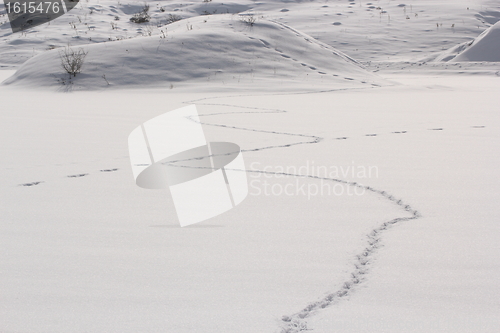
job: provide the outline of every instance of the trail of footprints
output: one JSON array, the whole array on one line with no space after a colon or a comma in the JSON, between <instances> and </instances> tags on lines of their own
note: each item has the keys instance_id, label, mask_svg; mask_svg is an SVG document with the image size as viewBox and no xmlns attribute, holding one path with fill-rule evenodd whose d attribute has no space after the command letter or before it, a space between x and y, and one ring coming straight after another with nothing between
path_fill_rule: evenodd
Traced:
<instances>
[{"instance_id":1,"label":"trail of footprints","mask_svg":"<svg viewBox=\"0 0 500 333\"><path fill-rule=\"evenodd\" d=\"M391 132L391 134L402 134L409 133L406 131L394 131L396 132ZM369 137L375 137L379 135L380 134L370 133L369 134L365 134L364 136ZM350 139L347 137L337 137L339 138L335 138L335 140L345 140Z\"/></svg>"},{"instance_id":2,"label":"trail of footprints","mask_svg":"<svg viewBox=\"0 0 500 333\"><path fill-rule=\"evenodd\" d=\"M30 187L36 186L40 184L45 183L44 181L37 181L33 182L20 184L17 186ZM83 174L78 174L68 175L65 177L70 178L81 178L90 175L90 173L81 173ZM107 172L107 173L111 172L115 172L119 170L119 168L114 168L112 169L101 169L100 172Z\"/></svg>"},{"instance_id":3,"label":"trail of footprints","mask_svg":"<svg viewBox=\"0 0 500 333\"><path fill-rule=\"evenodd\" d=\"M385 231L402 222L418 219L422 216L418 211L406 203L383 190L360 184L339 179L318 177L313 175L302 175L282 173L276 173L260 170L235 170L245 172L287 175L304 178L318 179L340 183L355 187L362 188L368 191L381 196L397 205L409 215L395 218L382 223L367 234L365 248L354 258L353 269L348 277L337 290L328 294L317 301L311 303L300 311L290 315L282 317L282 323L280 333L297 333L303 331L308 330L306 319L318 311L331 305L350 295L356 288L356 286L363 282L370 271L374 256L378 248L382 246L382 236ZM218 124L192 120L204 125L266 133L272 133L303 137L309 137L311 141L304 141L296 142L291 144L271 146L242 150L242 152L249 151L259 151L278 148L287 147L294 145L319 143L323 138L315 136L293 133L284 133ZM287 113L283 110L243 107L241 108L259 110L252 112L235 112L238 113ZM240 107L236 105L205 103L203 105L217 106ZM390 134L404 134L408 131L395 131ZM188 102L189 103L197 103L206 98ZM370 133L363 136L377 136L378 134ZM213 116L221 113L215 113L213 114L206 114L202 116ZM349 139L346 137L341 137L336 140L344 140ZM428 129L429 130L444 130L442 128ZM183 162L183 160L173 162Z\"/></svg>"},{"instance_id":4,"label":"trail of footprints","mask_svg":"<svg viewBox=\"0 0 500 333\"><path fill-rule=\"evenodd\" d=\"M377 251L382 246L382 238L383 232L402 222L414 220L421 217L420 213L402 200L395 197L385 191L364 185L339 179L326 178L310 175L301 175L269 172L261 170L237 170L247 172L286 175L305 178L319 179L336 182L364 189L375 194L382 196L386 199L401 207L409 216L398 217L384 222L369 232L366 237L366 246L354 259L354 266L349 276L337 290L328 294L317 301L311 303L300 311L288 316L286 315L282 317L282 324L280 329L280 333L297 333L303 331L308 330L306 319L318 311L331 305L336 303L354 292L356 286L363 282L370 271L374 256ZM250 131L281 134L305 137L310 137L312 141L302 141L285 145L263 147L245 150L246 151L258 151L268 149L286 147L299 144L309 144L321 142L323 138L301 134L285 133L277 133L272 131L268 131L196 121L202 124L210 126L215 126ZM275 112L282 113L287 112L283 110L274 110L258 108L252 108L260 111L254 112L236 112L239 113L271 113ZM205 105L218 106L239 107L235 105L204 103ZM395 131L390 134L405 134L409 131ZM444 128L435 128L427 130L442 131ZM377 136L378 134L370 133L363 136ZM205 114L204 116L213 116L221 113ZM345 140L349 137L340 137L336 140ZM473 128L483 128L486 126L470 126ZM198 102L205 99L190 102Z\"/></svg>"},{"instance_id":5,"label":"trail of footprints","mask_svg":"<svg viewBox=\"0 0 500 333\"><path fill-rule=\"evenodd\" d=\"M382 236L384 231L401 222L413 220L420 218L421 214L415 209L401 200L386 192L372 187L339 179L327 178L309 175L295 175L289 174L292 176L319 179L341 183L356 187L362 188L373 193L384 197L388 200L399 206L411 216L398 217L383 223L370 231L367 235L367 246L355 257L354 264L354 268L351 272L349 278L335 291L328 294L317 301L311 303L300 311L291 315L282 317L283 326L281 326L281 333L294 333L307 330L307 322L304 320L316 312L333 304L351 294L357 285L361 283L366 279L366 275L370 270L371 263L377 250L381 246ZM308 144L319 143L324 138L302 134L261 130L218 124L214 124L199 122L203 124L240 130L287 135L299 137L309 137L311 141L302 141L283 145L271 146L242 150L242 152L247 151L258 151L278 148L289 147L300 144ZM283 110L279 110L259 109L262 111L252 112L233 112L236 113L258 113L287 112ZM43 181L39 181L22 184L18 186L31 187L44 183ZM67 178L81 178L89 175L89 173L68 175ZM100 172L115 172L119 170L117 167L113 169L101 169ZM260 170L240 170L249 172L274 173ZM239 107L234 105L214 104L205 103L205 105L213 105ZM390 134L404 134L408 131L395 131ZM370 133L363 136L375 137L379 134ZM440 131L445 130L442 128L427 129L434 131ZM340 137L335 140L347 140L349 137ZM205 114L204 116L211 116L224 113ZM485 128L485 126L471 126L471 128ZM240 107L257 110L259 108L244 107Z\"/></svg>"},{"instance_id":6,"label":"trail of footprints","mask_svg":"<svg viewBox=\"0 0 500 333\"><path fill-rule=\"evenodd\" d=\"M316 72L321 75L327 75L328 73L322 71L318 71L316 67L309 65L305 63L300 63L301 66L307 67L311 70ZM300 62L298 60L287 55L281 50L277 48L273 49L283 57L283 58L290 59L298 63ZM272 48L270 43L262 39L258 39L263 45L266 48L271 50ZM342 79L350 81L355 81L355 78L345 77ZM304 37L304 38L307 42L312 43L309 39ZM256 38L248 36L247 37L252 40L255 40ZM363 84L367 84L369 82L363 81L359 81ZM332 74L332 76L337 77L340 75L334 74ZM374 84L372 84L372 86L377 87L380 85ZM300 34L296 33L296 36L300 37ZM332 53L336 54L335 52Z\"/></svg>"},{"instance_id":7,"label":"trail of footprints","mask_svg":"<svg viewBox=\"0 0 500 333\"><path fill-rule=\"evenodd\" d=\"M422 216L419 212L408 204L390 194L385 191L379 190L372 187L359 184L355 182L349 182L341 180L307 176L309 178L318 178L342 183L361 188L384 197L399 206L411 215L404 217L398 217L383 223L369 232L366 237L367 241L366 246L360 253L355 256L353 269L348 277L336 291L329 293L318 300L309 304L300 311L290 315L285 315L281 318L284 325L281 326L279 333L297 333L309 330L306 319L320 310L338 302L352 293L356 286L366 280L366 276L370 271L374 256L378 249L382 246L382 233L398 223L417 219ZM390 134L402 134L407 133L407 131L397 131ZM427 129L433 131L440 131L445 130L442 128ZM485 126L471 126L471 128L485 128ZM377 134L367 134L364 136L377 136ZM344 140L348 137L341 137L336 140Z\"/></svg>"},{"instance_id":8,"label":"trail of footprints","mask_svg":"<svg viewBox=\"0 0 500 333\"><path fill-rule=\"evenodd\" d=\"M28 187L33 187L45 183L44 181L36 181L20 184L17 186ZM80 178L85 177L90 175L90 173L82 173L80 174L66 175L67 178ZM110 169L101 169L100 172L110 173L111 172L115 172L119 170L119 168L114 168ZM408 131L395 131L390 134L404 134L408 133ZM370 137L375 137L379 135L375 133L370 133L363 136ZM337 137L339 138L334 138L334 140L346 140L350 137ZM445 128L432 128L431 131L443 131ZM266 133L279 134L286 134L282 133L273 131L265 131ZM471 128L482 129L487 126L471 126ZM238 128L230 126L221 125L221 127L224 127L238 129ZM290 147L295 144L287 144L280 147ZM259 130L254 130L257 132ZM248 150L251 151L253 150Z\"/></svg>"},{"instance_id":9,"label":"trail of footprints","mask_svg":"<svg viewBox=\"0 0 500 333\"><path fill-rule=\"evenodd\" d=\"M407 131L393 131L395 132L391 132L391 134L405 134L409 132ZM379 135L380 134L371 133L369 134L365 134L364 136L370 137L374 137ZM435 131L442 131L445 129L443 128L433 128L428 130ZM471 126L471 128L481 129L487 127L485 126ZM346 140L349 138L347 137L337 137L339 138L335 138L335 140Z\"/></svg>"}]
</instances>

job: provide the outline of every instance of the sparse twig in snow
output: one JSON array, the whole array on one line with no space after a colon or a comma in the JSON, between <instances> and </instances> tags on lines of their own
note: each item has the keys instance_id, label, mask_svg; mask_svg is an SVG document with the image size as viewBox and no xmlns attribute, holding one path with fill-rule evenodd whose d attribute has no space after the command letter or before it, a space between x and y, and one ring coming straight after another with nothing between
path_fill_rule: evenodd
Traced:
<instances>
[{"instance_id":1,"label":"sparse twig in snow","mask_svg":"<svg viewBox=\"0 0 500 333\"><path fill-rule=\"evenodd\" d=\"M252 26L254 25L256 21L256 17L255 16L251 14L252 15L240 15L240 21L243 23L248 24L246 25Z\"/></svg>"}]
</instances>

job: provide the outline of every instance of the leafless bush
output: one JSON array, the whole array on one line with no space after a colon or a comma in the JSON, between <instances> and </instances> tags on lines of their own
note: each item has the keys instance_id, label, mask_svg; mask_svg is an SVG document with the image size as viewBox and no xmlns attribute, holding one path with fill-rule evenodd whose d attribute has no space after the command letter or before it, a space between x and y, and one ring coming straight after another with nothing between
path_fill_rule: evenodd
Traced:
<instances>
[{"instance_id":1,"label":"leafless bush","mask_svg":"<svg viewBox=\"0 0 500 333\"><path fill-rule=\"evenodd\" d=\"M130 19L131 22L136 23L145 23L149 22L151 18L149 14L148 13L150 8L148 4L144 4L144 5L141 11L133 15Z\"/></svg>"},{"instance_id":2,"label":"leafless bush","mask_svg":"<svg viewBox=\"0 0 500 333\"><path fill-rule=\"evenodd\" d=\"M252 26L254 25L256 21L256 17L253 15L240 15L240 20L241 22L246 24L250 26Z\"/></svg>"},{"instance_id":3,"label":"leafless bush","mask_svg":"<svg viewBox=\"0 0 500 333\"><path fill-rule=\"evenodd\" d=\"M169 14L166 20L168 25L169 24L170 24L183 19L182 18L182 17L178 15L173 14Z\"/></svg>"},{"instance_id":4,"label":"leafless bush","mask_svg":"<svg viewBox=\"0 0 500 333\"><path fill-rule=\"evenodd\" d=\"M71 47L66 47L64 50L59 52L61 61L61 65L64 70L69 74L74 77L81 72L81 69L84 63L85 58L88 53L82 47L76 51L70 48Z\"/></svg>"}]
</instances>

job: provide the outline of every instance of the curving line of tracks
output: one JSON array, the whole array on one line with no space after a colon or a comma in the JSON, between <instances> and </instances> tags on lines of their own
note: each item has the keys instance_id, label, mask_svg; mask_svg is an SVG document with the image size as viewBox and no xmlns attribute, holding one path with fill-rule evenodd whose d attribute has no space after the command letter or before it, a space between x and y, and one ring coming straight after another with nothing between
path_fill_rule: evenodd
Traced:
<instances>
[{"instance_id":1,"label":"curving line of tracks","mask_svg":"<svg viewBox=\"0 0 500 333\"><path fill-rule=\"evenodd\" d=\"M339 288L316 301L312 302L296 313L282 317L282 324L279 329L279 333L293 333L308 330L306 319L321 310L349 296L356 288L360 284L365 281L375 254L381 245L383 233L398 224L420 218L422 214L401 199L397 198L386 191L357 183L334 178L274 172L259 170L235 170L237 171L275 175L281 175L335 182L365 190L381 197L400 207L406 216L397 217L391 220L383 222L366 235L366 246L354 257L353 268L348 277ZM253 152L271 149L284 148L305 144L315 144L321 142L323 138L316 136L303 134L282 132L249 128L212 123L200 121L201 125L221 127L229 129L249 131L262 133L283 135L310 139L306 141L299 141L287 144L245 149L240 150L244 152ZM199 102L224 97L210 97L190 101L184 103L212 106L216 106L255 110L257 111L222 112L199 115L203 117L230 114L253 113L288 113L284 110L260 108L227 104ZM171 165L182 166L177 163L186 160L170 161Z\"/></svg>"},{"instance_id":2,"label":"curving line of tracks","mask_svg":"<svg viewBox=\"0 0 500 333\"><path fill-rule=\"evenodd\" d=\"M366 236L366 245L354 258L353 267L348 278L336 290L309 304L299 311L290 315L285 315L281 318L282 324L279 329L279 333L293 333L308 330L306 319L319 311L333 304L350 295L358 285L365 281L375 254L377 250L381 245L383 232L402 222L418 219L422 216L419 212L401 199L397 198L386 191L357 183L334 178L266 171L262 170L234 170L242 172L289 176L334 182L361 189L380 196L398 206L404 211L406 216L397 217L389 221L385 221L369 232ZM292 143L244 149L240 152L256 152L271 149L286 148L298 145L316 144L322 141L322 137L312 135L257 129L212 123L200 121L201 125L220 127L229 129L290 136L303 139ZM233 114L252 114L287 113L287 110L261 108L218 103L199 103L203 101L237 96L228 96L210 97L184 102L186 105L195 103L199 105L216 106L254 110L255 111L222 112L200 115L200 117ZM342 89L300 93L291 94L303 94L320 93L344 90L353 90L352 89ZM172 166L193 168L193 166L183 166L178 163L188 160L169 161ZM45 182L41 181L18 185L30 187L38 185ZM87 176L89 173L66 176L71 178ZM100 172L114 172L120 169L105 169ZM210 156L197 157L197 159L209 158ZM284 93L275 95L287 95ZM250 95L241 95L247 97Z\"/></svg>"}]
</instances>

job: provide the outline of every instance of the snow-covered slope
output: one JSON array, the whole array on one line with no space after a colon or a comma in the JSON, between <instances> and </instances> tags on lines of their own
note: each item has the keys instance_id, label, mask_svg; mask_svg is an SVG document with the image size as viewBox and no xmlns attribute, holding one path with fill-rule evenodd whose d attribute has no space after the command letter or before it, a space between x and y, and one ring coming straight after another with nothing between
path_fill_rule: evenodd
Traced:
<instances>
[{"instance_id":1,"label":"snow-covered slope","mask_svg":"<svg viewBox=\"0 0 500 333\"><path fill-rule=\"evenodd\" d=\"M444 50L462 42L470 41L500 18L500 3L496 1L466 0L434 0L418 1L414 0L402 1L383 0L373 1L333 1L288 1L279 3L283 12L276 10L273 17L343 51L359 61L416 61L430 54Z\"/></svg>"},{"instance_id":2,"label":"snow-covered slope","mask_svg":"<svg viewBox=\"0 0 500 333\"><path fill-rule=\"evenodd\" d=\"M75 46L127 39L159 33L173 19L187 19L197 16L210 16L226 13L250 13L286 24L349 55L359 61L399 61L418 60L471 40L500 19L500 2L493 0L424 1L414 0L396 2L391 0L363 1L328 0L322 1L290 1L272 0L259 2L250 0L205 2L201 0L191 1L139 1L91 0L80 2L71 12L47 24L30 29L22 33L12 34L5 15L1 16L3 4L0 3L0 26L0 68L16 68L32 57L56 47ZM128 21L132 15L141 11L145 3L150 5L149 13L152 20L148 23L138 24Z\"/></svg>"},{"instance_id":3,"label":"snow-covered slope","mask_svg":"<svg viewBox=\"0 0 500 333\"><path fill-rule=\"evenodd\" d=\"M447 50L430 57L426 60L440 61L463 62L500 62L500 21L487 29L476 38L473 40L459 44Z\"/></svg>"},{"instance_id":4,"label":"snow-covered slope","mask_svg":"<svg viewBox=\"0 0 500 333\"><path fill-rule=\"evenodd\" d=\"M194 16L230 13L237 13L247 10L253 2L244 0L236 2L168 1L155 1L149 0L139 1L89 0L79 2L77 6L67 14L57 18L49 23L29 29L21 33L12 34L10 26L3 3L0 3L0 68L16 68L29 59L48 50L69 45L75 46L135 38L139 36L146 36L154 33L159 34L159 29L176 20L189 18ZM139 24L131 22L130 18L135 14L143 11L145 5L149 6L148 13L150 17L149 22Z\"/></svg>"},{"instance_id":5,"label":"snow-covered slope","mask_svg":"<svg viewBox=\"0 0 500 333\"><path fill-rule=\"evenodd\" d=\"M66 85L70 84L76 89L96 89L104 87L134 86L138 87L151 86L175 88L189 83L212 84L216 82L222 85L237 87L269 80L273 82L277 90L282 84L308 83L312 86L330 86L334 85L357 86L367 86L384 84L384 80L367 71L349 57L327 45L322 43L283 24L259 19L252 25L243 21L245 16L227 14L223 15L198 17L173 23L158 34L120 41L96 44L83 47L87 53L82 73L70 79L61 66L61 49L50 50L29 60L11 77L3 84L41 87Z\"/></svg>"},{"instance_id":6,"label":"snow-covered slope","mask_svg":"<svg viewBox=\"0 0 500 333\"><path fill-rule=\"evenodd\" d=\"M497 23L483 32L480 36L476 38L470 46L458 54L452 61L458 61L456 62L467 61L479 61L500 62L500 22Z\"/></svg>"}]
</instances>

